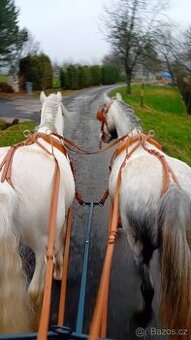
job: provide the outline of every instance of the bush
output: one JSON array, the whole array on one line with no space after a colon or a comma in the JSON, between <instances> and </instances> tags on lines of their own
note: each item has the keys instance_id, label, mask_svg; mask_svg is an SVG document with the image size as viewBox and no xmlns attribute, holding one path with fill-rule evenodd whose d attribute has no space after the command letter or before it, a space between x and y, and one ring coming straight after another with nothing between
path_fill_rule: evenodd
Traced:
<instances>
[{"instance_id":1,"label":"bush","mask_svg":"<svg viewBox=\"0 0 191 340\"><path fill-rule=\"evenodd\" d=\"M66 84L66 88L73 89L73 90L78 89L78 75L77 68L73 65L69 65L66 70L66 79L65 77Z\"/></svg>"},{"instance_id":2,"label":"bush","mask_svg":"<svg viewBox=\"0 0 191 340\"><path fill-rule=\"evenodd\" d=\"M102 84L104 85L108 85L113 84L119 81L120 75L119 77L119 72L116 66L114 65L103 65L101 69L102 75Z\"/></svg>"},{"instance_id":3,"label":"bush","mask_svg":"<svg viewBox=\"0 0 191 340\"><path fill-rule=\"evenodd\" d=\"M53 76L53 72L51 62L49 58L49 57L44 54L39 54L41 55L37 55L33 56L29 55L25 58L21 59L19 67L19 75L21 80L21 85L25 90L26 86L26 82L32 82L33 84L33 89L36 90L51 88L52 88Z\"/></svg>"},{"instance_id":4,"label":"bush","mask_svg":"<svg viewBox=\"0 0 191 340\"><path fill-rule=\"evenodd\" d=\"M14 93L14 91L12 87L5 82L0 82L0 92L9 93Z\"/></svg>"},{"instance_id":5,"label":"bush","mask_svg":"<svg viewBox=\"0 0 191 340\"><path fill-rule=\"evenodd\" d=\"M60 85L62 89L67 89L67 85L66 82L67 84L66 77L66 71L63 69L61 69L60 72Z\"/></svg>"},{"instance_id":6,"label":"bush","mask_svg":"<svg viewBox=\"0 0 191 340\"><path fill-rule=\"evenodd\" d=\"M102 77L101 71L101 67L99 65L95 65L91 67L91 72L92 78L91 76L92 80L92 85L97 86L95 85L100 85L101 83L102 78L101 75Z\"/></svg>"},{"instance_id":7,"label":"bush","mask_svg":"<svg viewBox=\"0 0 191 340\"><path fill-rule=\"evenodd\" d=\"M85 65L83 66L69 65L61 70L60 73L60 80L61 88L64 89L80 89L92 86L97 86L101 84L107 85L108 84L113 84L119 81L119 73L117 67L113 65L105 65L101 67L101 66L97 65L89 66Z\"/></svg>"},{"instance_id":8,"label":"bush","mask_svg":"<svg viewBox=\"0 0 191 340\"><path fill-rule=\"evenodd\" d=\"M180 92L184 101L186 108L187 113L190 115L191 115L191 78L182 77L177 79L177 84Z\"/></svg>"},{"instance_id":9,"label":"bush","mask_svg":"<svg viewBox=\"0 0 191 340\"><path fill-rule=\"evenodd\" d=\"M90 67L86 66L79 66L78 69L78 88L85 88L91 86L92 86L92 76Z\"/></svg>"}]
</instances>

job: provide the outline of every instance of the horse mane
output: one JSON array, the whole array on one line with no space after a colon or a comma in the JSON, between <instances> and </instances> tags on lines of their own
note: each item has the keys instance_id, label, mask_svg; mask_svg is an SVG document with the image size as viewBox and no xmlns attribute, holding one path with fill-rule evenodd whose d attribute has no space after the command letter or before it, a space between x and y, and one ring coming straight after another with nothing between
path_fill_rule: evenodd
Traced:
<instances>
[{"instance_id":1,"label":"horse mane","mask_svg":"<svg viewBox=\"0 0 191 340\"><path fill-rule=\"evenodd\" d=\"M116 101L120 108L125 114L129 120L134 130L135 129L142 130L140 123L140 120L136 115L134 111L130 106L130 105L123 101L123 100L120 94L120 97L118 92L114 100Z\"/></svg>"},{"instance_id":2,"label":"horse mane","mask_svg":"<svg viewBox=\"0 0 191 340\"><path fill-rule=\"evenodd\" d=\"M56 117L58 109L60 102L58 101L57 94L51 93L47 98L45 103L44 110L42 114L44 119L42 125L41 123L41 127L45 126L52 131L55 130Z\"/></svg>"}]
</instances>

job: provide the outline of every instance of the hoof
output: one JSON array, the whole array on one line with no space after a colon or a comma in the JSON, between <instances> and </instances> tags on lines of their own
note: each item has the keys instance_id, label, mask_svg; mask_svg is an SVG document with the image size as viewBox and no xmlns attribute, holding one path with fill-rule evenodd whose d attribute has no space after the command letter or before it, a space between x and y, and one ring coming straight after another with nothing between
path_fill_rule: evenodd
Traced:
<instances>
[{"instance_id":1,"label":"hoof","mask_svg":"<svg viewBox=\"0 0 191 340\"><path fill-rule=\"evenodd\" d=\"M151 321L153 316L153 312L152 308L148 308L150 309L144 309L141 311L139 311L135 313L134 314L132 320L133 318L133 323L137 325L137 327L139 327L146 328L149 324Z\"/></svg>"},{"instance_id":2,"label":"hoof","mask_svg":"<svg viewBox=\"0 0 191 340\"><path fill-rule=\"evenodd\" d=\"M27 294L30 302L32 305L36 305L39 297L39 292L37 291L28 290Z\"/></svg>"},{"instance_id":3,"label":"hoof","mask_svg":"<svg viewBox=\"0 0 191 340\"><path fill-rule=\"evenodd\" d=\"M56 265L54 269L53 276L54 280L60 280L58 281L62 280L62 270L60 269L60 265L59 267L57 266L56 268Z\"/></svg>"},{"instance_id":4,"label":"hoof","mask_svg":"<svg viewBox=\"0 0 191 340\"><path fill-rule=\"evenodd\" d=\"M44 289L38 290L39 291L33 290L33 291L29 289L28 292L27 292L30 303L31 304L33 308L37 307L41 305L43 300L43 295Z\"/></svg>"}]
</instances>

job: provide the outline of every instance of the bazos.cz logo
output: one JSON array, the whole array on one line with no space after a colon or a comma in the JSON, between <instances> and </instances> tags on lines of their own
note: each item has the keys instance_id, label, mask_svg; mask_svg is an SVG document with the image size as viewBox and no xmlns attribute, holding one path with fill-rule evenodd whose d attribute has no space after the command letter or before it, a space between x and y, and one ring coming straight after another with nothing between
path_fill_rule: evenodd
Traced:
<instances>
[{"instance_id":1,"label":"bazos.cz logo","mask_svg":"<svg viewBox=\"0 0 191 340\"><path fill-rule=\"evenodd\" d=\"M145 329L140 327L136 329L135 333L137 337L143 338L150 335L151 336L178 336L176 335L183 336L187 336L190 334L191 334L188 329L170 329L160 328L150 327Z\"/></svg>"}]
</instances>

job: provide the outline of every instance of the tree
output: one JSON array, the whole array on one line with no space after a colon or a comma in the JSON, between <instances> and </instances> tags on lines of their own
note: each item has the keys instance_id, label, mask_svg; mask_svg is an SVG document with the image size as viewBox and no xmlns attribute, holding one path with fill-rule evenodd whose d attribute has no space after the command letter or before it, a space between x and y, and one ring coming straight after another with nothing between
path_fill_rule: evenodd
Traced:
<instances>
[{"instance_id":1,"label":"tree","mask_svg":"<svg viewBox=\"0 0 191 340\"><path fill-rule=\"evenodd\" d=\"M99 65L94 65L90 67L91 72L92 84L93 86L100 85L101 81L101 69Z\"/></svg>"},{"instance_id":2,"label":"tree","mask_svg":"<svg viewBox=\"0 0 191 340\"><path fill-rule=\"evenodd\" d=\"M104 22L106 26L106 38L111 44L113 49L119 56L121 61L124 66L128 93L131 93L131 82L137 65L140 59L144 57L145 49L150 43L152 31L158 27L160 19L165 9L166 4L166 0L119 0L115 5L114 2L110 8L105 8L105 15Z\"/></svg>"},{"instance_id":3,"label":"tree","mask_svg":"<svg viewBox=\"0 0 191 340\"><path fill-rule=\"evenodd\" d=\"M187 113L191 115L191 27L190 27L183 33L182 38L180 43L179 41L179 48L174 65L174 73L176 74L177 84L181 94L186 106Z\"/></svg>"},{"instance_id":4,"label":"tree","mask_svg":"<svg viewBox=\"0 0 191 340\"><path fill-rule=\"evenodd\" d=\"M117 67L114 65L103 65L101 69L102 73L102 83L103 85L107 85L116 83L119 79L119 73Z\"/></svg>"},{"instance_id":5,"label":"tree","mask_svg":"<svg viewBox=\"0 0 191 340\"><path fill-rule=\"evenodd\" d=\"M115 50L113 50L108 54L103 57L102 62L103 65L112 65L116 67L119 73L121 81L125 79L125 72L124 65L121 61L121 59L118 54L117 54Z\"/></svg>"},{"instance_id":6,"label":"tree","mask_svg":"<svg viewBox=\"0 0 191 340\"><path fill-rule=\"evenodd\" d=\"M18 73L19 67L19 62L22 57L23 46L28 40L28 32L25 28L19 31L18 29L15 39L14 50L12 53L12 57L10 63L10 67L11 73Z\"/></svg>"},{"instance_id":7,"label":"tree","mask_svg":"<svg viewBox=\"0 0 191 340\"><path fill-rule=\"evenodd\" d=\"M24 28L19 31L18 32L15 41L15 45L13 54L12 59L11 66L10 68L12 72L17 73L18 73L20 60L28 55L29 55L33 56L38 54L39 52L40 43L36 41L35 40L33 36L29 31L27 28Z\"/></svg>"},{"instance_id":8,"label":"tree","mask_svg":"<svg viewBox=\"0 0 191 340\"><path fill-rule=\"evenodd\" d=\"M48 56L44 54L43 54L32 56L30 55L20 60L19 71L19 75L22 80L23 84L23 88L24 87L26 82L32 82L34 90L44 89L52 87L53 73L51 62Z\"/></svg>"},{"instance_id":9,"label":"tree","mask_svg":"<svg viewBox=\"0 0 191 340\"><path fill-rule=\"evenodd\" d=\"M9 64L13 57L13 52L15 49L15 42L18 36L19 29L18 22L18 14L19 14L18 10L15 5L13 0L1 0L0 3L0 57L0 66L3 65Z\"/></svg>"}]
</instances>

